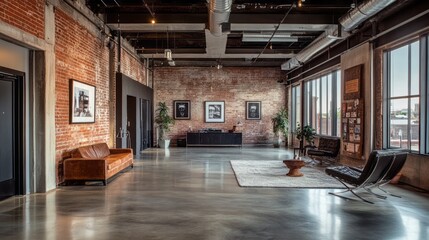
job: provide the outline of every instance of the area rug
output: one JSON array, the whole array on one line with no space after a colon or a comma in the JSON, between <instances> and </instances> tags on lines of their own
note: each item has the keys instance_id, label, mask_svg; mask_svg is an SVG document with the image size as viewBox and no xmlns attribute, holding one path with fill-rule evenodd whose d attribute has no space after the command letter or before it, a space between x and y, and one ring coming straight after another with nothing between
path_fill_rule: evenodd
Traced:
<instances>
[{"instance_id":1,"label":"area rug","mask_svg":"<svg viewBox=\"0 0 429 240\"><path fill-rule=\"evenodd\" d=\"M342 184L335 179L325 174L323 170L315 167L310 164L307 166L301 168L301 172L305 175L301 177L290 177L285 175L290 171L280 160L274 161L271 160L267 161L262 160L258 161L232 160L230 162L240 187L264 187L299 188L345 188Z\"/></svg>"}]
</instances>

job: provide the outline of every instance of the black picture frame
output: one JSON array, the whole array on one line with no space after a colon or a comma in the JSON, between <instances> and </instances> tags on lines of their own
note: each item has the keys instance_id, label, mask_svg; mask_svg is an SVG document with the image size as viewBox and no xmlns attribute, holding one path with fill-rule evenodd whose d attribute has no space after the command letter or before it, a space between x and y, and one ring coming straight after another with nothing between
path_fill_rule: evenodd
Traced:
<instances>
[{"instance_id":1,"label":"black picture frame","mask_svg":"<svg viewBox=\"0 0 429 240\"><path fill-rule=\"evenodd\" d=\"M246 101L246 119L249 120L261 120L261 112L262 114L261 105L261 101Z\"/></svg>"},{"instance_id":2,"label":"black picture frame","mask_svg":"<svg viewBox=\"0 0 429 240\"><path fill-rule=\"evenodd\" d=\"M176 100L173 102L174 110L174 119L179 120L190 120L191 118L191 101L189 100Z\"/></svg>"},{"instance_id":3,"label":"black picture frame","mask_svg":"<svg viewBox=\"0 0 429 240\"><path fill-rule=\"evenodd\" d=\"M69 107L70 105L69 114L69 119L71 124L91 123L95 123L96 107L96 87L92 85L73 79L70 79L69 84Z\"/></svg>"},{"instance_id":4,"label":"black picture frame","mask_svg":"<svg viewBox=\"0 0 429 240\"><path fill-rule=\"evenodd\" d=\"M225 102L223 101L205 101L205 122L208 123L224 123L225 121Z\"/></svg>"}]
</instances>

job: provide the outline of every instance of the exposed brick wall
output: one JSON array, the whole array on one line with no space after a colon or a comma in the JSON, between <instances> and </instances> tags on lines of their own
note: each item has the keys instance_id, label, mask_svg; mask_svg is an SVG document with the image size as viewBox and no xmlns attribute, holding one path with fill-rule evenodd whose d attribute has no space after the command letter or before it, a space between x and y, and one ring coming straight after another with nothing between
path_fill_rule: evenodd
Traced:
<instances>
[{"instance_id":1,"label":"exposed brick wall","mask_svg":"<svg viewBox=\"0 0 429 240\"><path fill-rule=\"evenodd\" d=\"M191 120L177 120L170 133L171 139L176 139L185 135L190 125L194 131L203 128L219 128L226 131L230 129L240 121L243 123L240 127L243 133L243 142L248 144L253 143L272 143L273 137L271 119L278 110L285 105L285 93L284 86L277 83L281 76L281 72L280 68L271 68L225 67L219 70L213 68L195 67L191 68L179 67L173 67L169 68L156 68L154 74L154 99L155 109L158 102L166 102L169 107L172 115L174 100L191 100ZM204 101L216 101L225 101L225 123L204 123ZM262 120L246 120L245 111L245 101L262 101Z\"/></svg>"},{"instance_id":2,"label":"exposed brick wall","mask_svg":"<svg viewBox=\"0 0 429 240\"><path fill-rule=\"evenodd\" d=\"M146 85L146 75L145 70L142 63L129 53L123 49L121 53L121 72L131 78L134 79L143 84Z\"/></svg>"},{"instance_id":3,"label":"exposed brick wall","mask_svg":"<svg viewBox=\"0 0 429 240\"><path fill-rule=\"evenodd\" d=\"M44 9L45 0L0 0L0 20L17 27L29 33L34 35L39 38L44 39L44 15L45 7Z\"/></svg>"},{"instance_id":4,"label":"exposed brick wall","mask_svg":"<svg viewBox=\"0 0 429 240\"><path fill-rule=\"evenodd\" d=\"M83 145L101 142L109 142L109 52L102 41L89 33L85 28L77 23L63 12L57 9L55 16L56 34L56 43L55 47L56 61L56 117L56 161L60 164L64 153ZM69 79L71 78L96 86L96 122L92 124L69 124ZM59 177L58 181L61 181L61 164L59 166Z\"/></svg>"}]
</instances>

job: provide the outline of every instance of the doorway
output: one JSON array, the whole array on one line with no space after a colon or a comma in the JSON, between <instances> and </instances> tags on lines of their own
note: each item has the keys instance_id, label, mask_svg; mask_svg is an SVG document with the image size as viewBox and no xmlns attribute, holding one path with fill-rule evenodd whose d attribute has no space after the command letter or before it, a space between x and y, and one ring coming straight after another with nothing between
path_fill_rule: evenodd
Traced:
<instances>
[{"instance_id":1,"label":"doorway","mask_svg":"<svg viewBox=\"0 0 429 240\"><path fill-rule=\"evenodd\" d=\"M127 142L127 146L128 148L132 148L133 150L134 155L137 154L136 143L137 126L136 122L137 118L136 109L136 97L127 95L127 135L128 133Z\"/></svg>"},{"instance_id":2,"label":"doorway","mask_svg":"<svg viewBox=\"0 0 429 240\"><path fill-rule=\"evenodd\" d=\"M0 67L0 150L0 200L16 195L20 195L23 194L23 160L22 156L23 152L23 92L23 78L24 74L11 70Z\"/></svg>"},{"instance_id":3,"label":"doorway","mask_svg":"<svg viewBox=\"0 0 429 240\"><path fill-rule=\"evenodd\" d=\"M151 125L150 127L151 121L150 122L151 117L150 112L151 114L150 105L150 101L145 99L140 99L140 110L141 138L141 151L142 151L150 147L151 143L151 131L150 133Z\"/></svg>"}]
</instances>

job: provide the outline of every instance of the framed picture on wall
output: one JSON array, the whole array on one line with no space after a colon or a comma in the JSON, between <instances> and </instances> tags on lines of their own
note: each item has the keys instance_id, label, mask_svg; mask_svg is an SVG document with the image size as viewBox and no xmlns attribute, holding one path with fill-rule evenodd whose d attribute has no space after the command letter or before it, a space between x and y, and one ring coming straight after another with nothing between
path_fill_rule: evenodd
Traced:
<instances>
[{"instance_id":1,"label":"framed picture on wall","mask_svg":"<svg viewBox=\"0 0 429 240\"><path fill-rule=\"evenodd\" d=\"M95 111L96 91L96 87L70 78L69 87L69 93L70 103L69 101L70 108L69 112L70 118L70 123L95 123Z\"/></svg>"},{"instance_id":2,"label":"framed picture on wall","mask_svg":"<svg viewBox=\"0 0 429 240\"><path fill-rule=\"evenodd\" d=\"M206 101L205 104L205 122L208 123L221 123L225 122L225 102L223 101Z\"/></svg>"},{"instance_id":3,"label":"framed picture on wall","mask_svg":"<svg viewBox=\"0 0 429 240\"><path fill-rule=\"evenodd\" d=\"M251 120L260 120L261 118L261 101L246 101L246 119Z\"/></svg>"},{"instance_id":4,"label":"framed picture on wall","mask_svg":"<svg viewBox=\"0 0 429 240\"><path fill-rule=\"evenodd\" d=\"M175 100L174 103L174 119L181 120L187 120L191 119L191 104L189 100Z\"/></svg>"}]
</instances>

